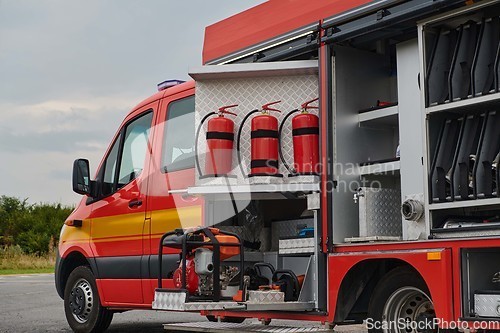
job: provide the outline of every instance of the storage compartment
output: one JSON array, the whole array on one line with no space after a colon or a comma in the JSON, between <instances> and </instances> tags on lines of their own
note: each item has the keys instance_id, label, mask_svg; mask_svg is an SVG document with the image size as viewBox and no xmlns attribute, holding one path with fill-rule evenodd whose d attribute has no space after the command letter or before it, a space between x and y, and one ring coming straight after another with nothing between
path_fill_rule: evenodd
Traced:
<instances>
[{"instance_id":1,"label":"storage compartment","mask_svg":"<svg viewBox=\"0 0 500 333\"><path fill-rule=\"evenodd\" d=\"M265 185L276 184L318 183L319 179L312 171L307 175L296 175L293 171L294 163L300 163L294 159L294 140L294 135L305 136L319 135L317 129L311 133L298 132L292 130L292 121L303 104L319 98L318 83L318 60L308 60L306 61L289 61L266 63L236 64L227 64L223 66L205 66L191 70L190 74L196 81L195 122L197 130L196 151L196 161L197 173L195 178L196 186L232 186L261 184ZM221 174L206 173L206 165L218 155L207 148L208 137L220 140L225 139L232 142L232 149L224 148L219 149L226 162L223 169L228 171ZM224 118L234 122L234 128L224 133L208 130L208 121L213 120L220 107L233 106L227 110L235 114L225 114ZM318 114L317 103L313 101L307 111L314 119ZM317 158L319 155L318 146L299 150L302 154L306 151ZM261 117L259 123L262 128L254 129L256 117ZM320 163L309 162L316 165L308 165L315 171ZM267 104L271 104L267 111L262 107ZM309 130L315 129L312 124ZM293 111L290 117L286 116Z\"/></svg>"},{"instance_id":2,"label":"storage compartment","mask_svg":"<svg viewBox=\"0 0 500 333\"><path fill-rule=\"evenodd\" d=\"M427 51L425 55L426 75L425 84L426 106L430 107L445 103L460 101L471 97L482 96L495 92L498 87L498 66L500 31L499 16L500 12L499 5L495 5L452 17L437 23L433 23L425 26L424 34L425 47Z\"/></svg>"},{"instance_id":3,"label":"storage compartment","mask_svg":"<svg viewBox=\"0 0 500 333\"><path fill-rule=\"evenodd\" d=\"M500 235L500 204L496 204L492 203L491 205L485 205L469 207L465 206L453 208L435 209L437 207L430 207L433 209L430 212L432 219L432 225L431 234L433 238L460 238L477 237L496 236ZM467 203L461 202L465 205Z\"/></svg>"},{"instance_id":4,"label":"storage compartment","mask_svg":"<svg viewBox=\"0 0 500 333\"><path fill-rule=\"evenodd\" d=\"M381 41L377 49L366 50L337 46L333 46L334 84L335 89L333 102L334 116L334 162L334 175L336 182L333 194L333 243L393 240L401 239L402 235L401 197L399 143L400 138L399 123L398 87L396 46Z\"/></svg>"},{"instance_id":5,"label":"storage compartment","mask_svg":"<svg viewBox=\"0 0 500 333\"><path fill-rule=\"evenodd\" d=\"M500 156L500 114L496 111L482 113L478 112L462 114L458 113L446 113L432 114L428 120L429 132L429 157L431 161L429 173L430 177L430 193L431 203L498 197L498 160Z\"/></svg>"},{"instance_id":6,"label":"storage compartment","mask_svg":"<svg viewBox=\"0 0 500 333\"><path fill-rule=\"evenodd\" d=\"M461 266L462 278L462 294L463 316L464 318L492 317L496 318L500 317L499 307L500 295L500 248L488 248L486 249L468 249L462 250L462 262Z\"/></svg>"},{"instance_id":7,"label":"storage compartment","mask_svg":"<svg viewBox=\"0 0 500 333\"><path fill-rule=\"evenodd\" d=\"M428 206L426 207L430 221L431 236L437 238L458 238L496 236L500 235L500 199L498 187L499 175L498 167L500 156L500 133L498 79L498 70L500 51L500 4L494 2L478 4L450 15L445 15L442 20L436 17L427 23L422 23L424 47L424 65L427 69L425 81L426 110L426 161L428 185ZM448 85L442 84L447 77Z\"/></svg>"},{"instance_id":8,"label":"storage compartment","mask_svg":"<svg viewBox=\"0 0 500 333\"><path fill-rule=\"evenodd\" d=\"M270 264L276 269L290 269L298 275L305 274L310 256L314 254L317 244L314 240L316 227L314 212L307 209L307 201L304 197L294 199L290 197L286 199L270 200L264 198L247 201L237 200L234 204L230 201L222 200L209 200L206 211L207 219L213 223L215 227L221 230L234 233L240 236L244 245L246 266L250 267L256 263L263 262ZM234 210L234 206L239 207L239 213L230 215ZM237 262L239 258L230 258L229 261Z\"/></svg>"}]
</instances>

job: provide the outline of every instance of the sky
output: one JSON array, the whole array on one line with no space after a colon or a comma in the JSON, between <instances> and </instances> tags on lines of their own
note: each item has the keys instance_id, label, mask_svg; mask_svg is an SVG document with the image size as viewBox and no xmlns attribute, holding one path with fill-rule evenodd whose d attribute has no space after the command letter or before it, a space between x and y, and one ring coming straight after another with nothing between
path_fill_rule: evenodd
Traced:
<instances>
[{"instance_id":1,"label":"sky","mask_svg":"<svg viewBox=\"0 0 500 333\"><path fill-rule=\"evenodd\" d=\"M60 203L73 206L82 198L71 191L71 175L73 161L78 158L88 158L94 173L109 143L125 115L143 99L156 92L156 84L167 79L188 79L188 68L200 66L204 31L206 26L265 1L263 0L191 0L187 1L161 0L138 1L132 0L73 0L0 0L0 195L15 196L33 203Z\"/></svg>"}]
</instances>

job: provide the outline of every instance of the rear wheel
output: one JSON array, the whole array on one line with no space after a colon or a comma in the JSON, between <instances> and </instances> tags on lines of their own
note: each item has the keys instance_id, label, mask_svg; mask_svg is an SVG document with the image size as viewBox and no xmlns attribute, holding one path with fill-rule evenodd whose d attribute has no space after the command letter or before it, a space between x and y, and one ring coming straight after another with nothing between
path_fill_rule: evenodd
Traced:
<instances>
[{"instance_id":1,"label":"rear wheel","mask_svg":"<svg viewBox=\"0 0 500 333\"><path fill-rule=\"evenodd\" d=\"M402 267L394 269L390 272L378 283L372 296L369 305L367 325L370 333L381 332L392 333L440 332L434 325L434 321L436 317L434 306L427 287L416 271L406 267Z\"/></svg>"},{"instance_id":2,"label":"rear wheel","mask_svg":"<svg viewBox=\"0 0 500 333\"><path fill-rule=\"evenodd\" d=\"M74 332L81 333L96 333L103 332L110 326L113 316L113 312L105 308L100 304L98 292L94 277L90 269L85 266L81 266L73 270L67 281L64 296L64 306L67 321Z\"/></svg>"}]
</instances>

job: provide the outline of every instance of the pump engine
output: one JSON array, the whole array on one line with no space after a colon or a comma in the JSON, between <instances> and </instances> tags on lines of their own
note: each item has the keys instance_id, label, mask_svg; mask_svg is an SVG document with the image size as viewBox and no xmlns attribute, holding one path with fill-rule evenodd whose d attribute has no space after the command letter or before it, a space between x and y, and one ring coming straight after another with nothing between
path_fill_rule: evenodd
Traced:
<instances>
[{"instance_id":1,"label":"pump engine","mask_svg":"<svg viewBox=\"0 0 500 333\"><path fill-rule=\"evenodd\" d=\"M214 270L213 255L213 251L207 248L199 248L187 255L186 262L186 288L189 293L193 295L205 296L209 296L213 295L213 276ZM238 267L227 265L221 265L219 274L220 288L222 295L227 297L231 297L237 292L238 288L231 288L230 283L234 281L239 271ZM182 262L174 273L174 286L177 288L182 288Z\"/></svg>"}]
</instances>

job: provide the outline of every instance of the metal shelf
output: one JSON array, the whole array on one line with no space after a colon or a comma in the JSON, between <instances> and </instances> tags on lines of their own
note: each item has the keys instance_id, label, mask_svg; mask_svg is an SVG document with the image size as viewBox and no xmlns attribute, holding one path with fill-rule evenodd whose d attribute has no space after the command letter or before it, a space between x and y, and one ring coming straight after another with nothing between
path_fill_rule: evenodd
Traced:
<instances>
[{"instance_id":1,"label":"metal shelf","mask_svg":"<svg viewBox=\"0 0 500 333\"><path fill-rule=\"evenodd\" d=\"M399 161L394 161L369 165L363 166L359 166L358 171L359 175L374 175L381 174L379 175L395 174L397 170L398 172L400 169L400 161L398 160Z\"/></svg>"},{"instance_id":2,"label":"metal shelf","mask_svg":"<svg viewBox=\"0 0 500 333\"><path fill-rule=\"evenodd\" d=\"M394 127L398 126L398 116L399 110L397 105L394 106L377 109L376 110L359 113L358 118L360 126L389 126Z\"/></svg>"},{"instance_id":3,"label":"metal shelf","mask_svg":"<svg viewBox=\"0 0 500 333\"><path fill-rule=\"evenodd\" d=\"M485 106L497 104L500 100L500 93L493 93L477 97L471 97L467 99L457 101L449 102L443 104L427 107L426 111L428 114L437 112L446 111L457 111L457 109L470 110L477 110L477 105Z\"/></svg>"},{"instance_id":4,"label":"metal shelf","mask_svg":"<svg viewBox=\"0 0 500 333\"><path fill-rule=\"evenodd\" d=\"M469 200L449 202L430 204L428 209L432 211L435 210L452 209L457 208L461 208L476 207L485 206L500 205L500 198L490 198L486 199Z\"/></svg>"},{"instance_id":5,"label":"metal shelf","mask_svg":"<svg viewBox=\"0 0 500 333\"><path fill-rule=\"evenodd\" d=\"M308 184L264 184L242 185L230 185L226 186L222 185L189 187L186 193L193 195L215 194L234 193L232 194L259 193L275 193L298 192L320 192L320 183L310 183Z\"/></svg>"},{"instance_id":6,"label":"metal shelf","mask_svg":"<svg viewBox=\"0 0 500 333\"><path fill-rule=\"evenodd\" d=\"M203 66L190 69L189 74L195 81L206 80L221 79L266 77L275 76L313 75L317 75L318 71L318 60L300 60L298 61L291 61L259 63L227 64L223 66Z\"/></svg>"}]
</instances>

